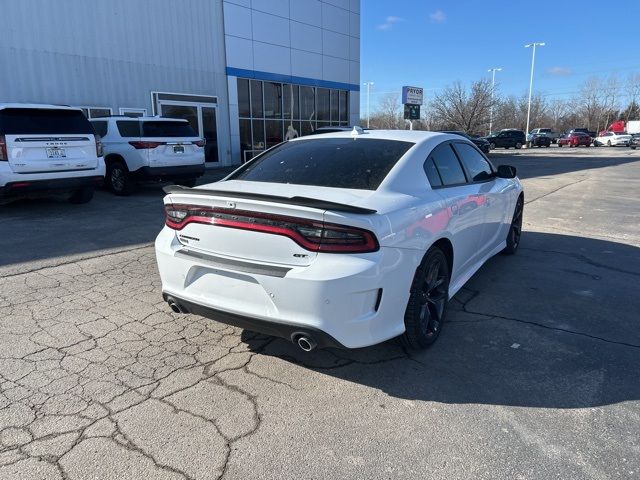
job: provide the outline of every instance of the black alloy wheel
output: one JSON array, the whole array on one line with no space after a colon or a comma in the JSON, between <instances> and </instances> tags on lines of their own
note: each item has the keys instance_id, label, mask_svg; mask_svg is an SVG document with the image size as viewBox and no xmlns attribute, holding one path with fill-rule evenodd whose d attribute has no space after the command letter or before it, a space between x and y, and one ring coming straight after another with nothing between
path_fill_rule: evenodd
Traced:
<instances>
[{"instance_id":1,"label":"black alloy wheel","mask_svg":"<svg viewBox=\"0 0 640 480\"><path fill-rule=\"evenodd\" d=\"M434 343L438 337L443 325L448 303L448 292L450 277L448 261L443 251L436 247L432 247L428 252L416 272L412 286L410 297L405 315L405 324L406 330L403 336L404 343L409 347L415 349L423 349Z\"/></svg>"},{"instance_id":2,"label":"black alloy wheel","mask_svg":"<svg viewBox=\"0 0 640 480\"><path fill-rule=\"evenodd\" d=\"M507 235L506 246L502 253L509 254L514 254L518 249L521 239L522 233L523 211L524 203L523 198L521 195L517 200L511 224Z\"/></svg>"}]
</instances>

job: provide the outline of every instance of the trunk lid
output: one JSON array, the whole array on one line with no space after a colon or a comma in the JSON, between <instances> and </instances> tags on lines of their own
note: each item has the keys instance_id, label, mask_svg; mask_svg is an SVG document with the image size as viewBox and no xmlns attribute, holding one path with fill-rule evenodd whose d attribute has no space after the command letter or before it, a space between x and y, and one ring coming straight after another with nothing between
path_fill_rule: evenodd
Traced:
<instances>
[{"instance_id":1,"label":"trunk lid","mask_svg":"<svg viewBox=\"0 0 640 480\"><path fill-rule=\"evenodd\" d=\"M324 222L326 209L331 203L342 204L348 209L353 202L368 195L373 192L354 191L348 192L339 189L270 183L235 181L225 181L201 187L191 192L187 189L170 193L165 199L165 204L179 204L196 205L210 208L223 209L243 219L243 212L270 216L289 217L303 223ZM319 253L305 248L292 239L284 235L195 223L189 223L181 229L175 231L177 240L186 247L208 254L229 257L254 262L292 266L309 266ZM365 228L371 224L366 218L372 215L348 214L349 220L341 224ZM303 205L304 201L289 203L269 200L267 196L275 196L286 200L293 197L302 198L307 197L322 200L315 206ZM351 217L364 217L359 220ZM332 192L321 192L326 189Z\"/></svg>"}]
</instances>

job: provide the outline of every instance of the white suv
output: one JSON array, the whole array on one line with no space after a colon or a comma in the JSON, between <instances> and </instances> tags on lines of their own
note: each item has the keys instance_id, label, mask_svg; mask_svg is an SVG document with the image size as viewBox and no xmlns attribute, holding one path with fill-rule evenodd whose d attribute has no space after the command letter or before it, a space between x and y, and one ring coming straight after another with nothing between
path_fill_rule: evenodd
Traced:
<instances>
[{"instance_id":1,"label":"white suv","mask_svg":"<svg viewBox=\"0 0 640 480\"><path fill-rule=\"evenodd\" d=\"M138 181L151 180L169 180L185 186L194 186L198 177L202 176L205 171L204 140L197 136L193 129L186 120L160 117L142 117L134 118L123 116L113 116L90 120L96 131L102 138L107 172L105 183L116 195L129 195Z\"/></svg>"},{"instance_id":2,"label":"white suv","mask_svg":"<svg viewBox=\"0 0 640 480\"><path fill-rule=\"evenodd\" d=\"M53 193L70 193L70 201L74 203L86 203L92 199L95 187L103 183L105 172L100 139L80 109L64 106L33 104L0 104L0 202L12 199L47 195Z\"/></svg>"}]
</instances>

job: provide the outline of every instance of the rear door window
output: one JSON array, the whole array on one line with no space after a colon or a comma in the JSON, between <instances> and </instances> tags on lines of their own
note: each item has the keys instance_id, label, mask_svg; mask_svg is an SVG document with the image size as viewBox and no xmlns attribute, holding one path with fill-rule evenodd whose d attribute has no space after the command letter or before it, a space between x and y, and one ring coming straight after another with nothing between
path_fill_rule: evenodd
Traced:
<instances>
[{"instance_id":1,"label":"rear door window","mask_svg":"<svg viewBox=\"0 0 640 480\"><path fill-rule=\"evenodd\" d=\"M140 137L140 125L139 121L135 120L122 120L120 121L116 121L116 125L119 132L122 137Z\"/></svg>"},{"instance_id":2,"label":"rear door window","mask_svg":"<svg viewBox=\"0 0 640 480\"><path fill-rule=\"evenodd\" d=\"M457 157L450 144L446 143L440 145L433 150L429 157L433 162L439 174L443 186L448 186L466 183L466 178L462 167Z\"/></svg>"},{"instance_id":3,"label":"rear door window","mask_svg":"<svg viewBox=\"0 0 640 480\"><path fill-rule=\"evenodd\" d=\"M393 140L358 138L323 138L317 137L313 139L290 141L279 145L260 156L235 173L228 179L239 180L356 189L375 190L402 156L412 147L415 143Z\"/></svg>"},{"instance_id":4,"label":"rear door window","mask_svg":"<svg viewBox=\"0 0 640 480\"><path fill-rule=\"evenodd\" d=\"M198 136L188 122L168 121L146 121L142 123L142 137L196 137Z\"/></svg>"},{"instance_id":5,"label":"rear door window","mask_svg":"<svg viewBox=\"0 0 640 480\"><path fill-rule=\"evenodd\" d=\"M91 122L93 126L96 133L101 137L105 137L107 134L108 122L104 121L93 121L95 122Z\"/></svg>"},{"instance_id":6,"label":"rear door window","mask_svg":"<svg viewBox=\"0 0 640 480\"><path fill-rule=\"evenodd\" d=\"M22 108L8 108L0 110L0 134L5 135L15 135L32 134L39 135L62 134L84 134L82 135L94 134L94 130L84 115L81 110Z\"/></svg>"},{"instance_id":7,"label":"rear door window","mask_svg":"<svg viewBox=\"0 0 640 480\"><path fill-rule=\"evenodd\" d=\"M493 179L493 174L492 169L489 163L480 152L470 145L462 143L456 143L455 148L459 155L460 159L464 165L472 181L477 182L487 181Z\"/></svg>"}]
</instances>

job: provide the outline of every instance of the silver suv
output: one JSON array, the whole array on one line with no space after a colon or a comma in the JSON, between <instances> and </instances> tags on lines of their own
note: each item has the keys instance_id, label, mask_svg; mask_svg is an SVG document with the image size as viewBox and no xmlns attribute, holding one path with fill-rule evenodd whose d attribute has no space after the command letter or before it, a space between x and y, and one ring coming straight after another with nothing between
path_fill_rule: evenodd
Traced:
<instances>
[{"instance_id":1,"label":"silver suv","mask_svg":"<svg viewBox=\"0 0 640 480\"><path fill-rule=\"evenodd\" d=\"M133 191L137 182L144 181L172 181L185 186L194 186L198 177L202 176L205 171L204 139L198 137L188 122L182 119L155 117L144 117L134 118L123 116L111 116L91 120L95 130L101 136L104 150L106 169L105 183L110 190L117 195L128 195Z\"/></svg>"}]
</instances>

